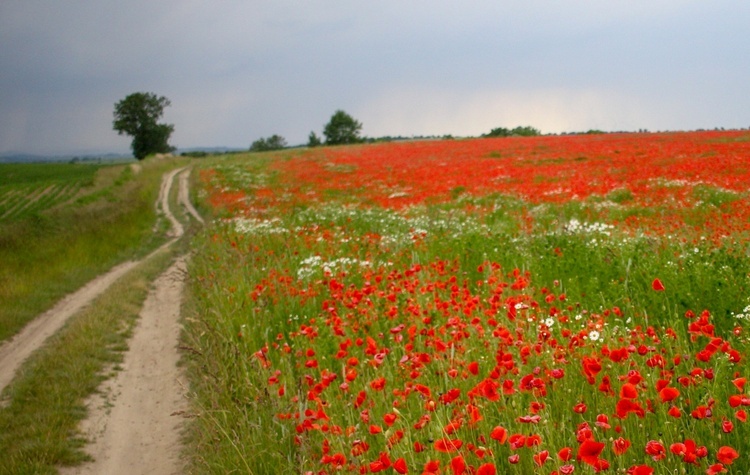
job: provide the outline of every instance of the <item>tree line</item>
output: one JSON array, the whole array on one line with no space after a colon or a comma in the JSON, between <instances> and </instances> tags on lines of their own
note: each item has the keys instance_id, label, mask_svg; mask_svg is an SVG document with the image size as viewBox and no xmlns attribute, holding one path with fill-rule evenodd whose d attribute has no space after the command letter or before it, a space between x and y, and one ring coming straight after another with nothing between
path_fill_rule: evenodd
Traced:
<instances>
[{"instance_id":1,"label":"tree line","mask_svg":"<svg viewBox=\"0 0 750 475\"><path fill-rule=\"evenodd\" d=\"M128 135L132 137L131 148L135 157L140 160L151 154L172 152L176 149L168 143L175 126L159 122L166 107L171 105L170 100L163 96L158 96L153 93L138 92L129 95L115 104L114 113L113 129L121 135ZM307 146L312 147L327 145L353 144L370 141L361 137L362 123L355 119L343 110L337 110L325 125L323 131L323 138L319 137L314 131L309 134ZM281 135L274 134L266 138L260 138L252 143L249 150L255 152L259 152L283 149L289 146ZM534 136L542 134L539 130L530 126L521 126L511 129L501 127L493 129L482 137ZM442 138L452 138L450 135Z\"/></svg>"},{"instance_id":2,"label":"tree line","mask_svg":"<svg viewBox=\"0 0 750 475\"><path fill-rule=\"evenodd\" d=\"M151 154L172 152L176 149L168 143L175 125L159 123L165 108L171 105L169 98L146 92L137 92L129 95L115 104L114 111L113 129L120 135L128 135L132 137L131 148L135 157L140 160ZM342 110L337 110L324 127L325 142L313 132L310 133L308 146L351 144L362 142L360 135L363 124ZM261 138L252 143L249 150L258 152L287 148L287 142L282 136L275 134L267 138Z\"/></svg>"}]
</instances>

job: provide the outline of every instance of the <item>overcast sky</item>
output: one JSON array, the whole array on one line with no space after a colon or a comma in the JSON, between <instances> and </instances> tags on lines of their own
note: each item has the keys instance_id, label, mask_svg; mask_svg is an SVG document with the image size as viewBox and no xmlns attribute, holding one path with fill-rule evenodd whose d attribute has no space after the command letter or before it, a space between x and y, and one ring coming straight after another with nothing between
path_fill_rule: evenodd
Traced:
<instances>
[{"instance_id":1,"label":"overcast sky","mask_svg":"<svg viewBox=\"0 0 750 475\"><path fill-rule=\"evenodd\" d=\"M322 136L323 126L337 109L343 109L363 123L363 135L478 135L497 127L534 126L546 133L587 130L679 130L750 127L750 2L719 0L545 0L444 1L224 0L0 0L0 152L15 151L46 154L128 152L131 139L112 131L113 104L133 92L152 92L172 100L163 120L176 126L171 143L181 148L208 146L248 147L255 139L279 133L291 144L305 143L311 130Z\"/></svg>"}]
</instances>

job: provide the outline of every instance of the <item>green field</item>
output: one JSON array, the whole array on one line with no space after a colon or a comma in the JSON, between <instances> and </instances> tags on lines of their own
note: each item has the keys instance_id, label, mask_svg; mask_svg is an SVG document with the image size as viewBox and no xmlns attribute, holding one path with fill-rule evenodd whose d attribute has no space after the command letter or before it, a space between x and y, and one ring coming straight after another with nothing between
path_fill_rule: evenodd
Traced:
<instances>
[{"instance_id":1,"label":"green field","mask_svg":"<svg viewBox=\"0 0 750 475\"><path fill-rule=\"evenodd\" d=\"M0 164L0 341L9 338L33 318L51 306L62 297L118 263L145 253L158 245L164 238L156 238L152 232L157 220L154 206L162 173L175 164L171 162L150 162L133 167L127 164Z\"/></svg>"},{"instance_id":2,"label":"green field","mask_svg":"<svg viewBox=\"0 0 750 475\"><path fill-rule=\"evenodd\" d=\"M102 166L93 164L79 165L46 163L44 164L6 164L0 165L0 222L7 222L23 218L70 202L89 193L94 189L95 179Z\"/></svg>"}]
</instances>

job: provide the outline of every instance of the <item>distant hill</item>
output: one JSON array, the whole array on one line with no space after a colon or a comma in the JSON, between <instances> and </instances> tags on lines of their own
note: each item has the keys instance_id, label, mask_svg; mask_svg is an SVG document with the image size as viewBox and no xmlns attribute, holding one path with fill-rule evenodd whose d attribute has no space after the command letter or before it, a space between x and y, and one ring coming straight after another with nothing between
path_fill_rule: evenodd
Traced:
<instances>
[{"instance_id":1,"label":"distant hill","mask_svg":"<svg viewBox=\"0 0 750 475\"><path fill-rule=\"evenodd\" d=\"M133 159L132 155L128 154L109 153L101 154L81 154L77 155L73 154L65 155L42 155L12 152L0 153L0 163L39 163L52 162L75 161L83 162L104 161L113 161Z\"/></svg>"},{"instance_id":2,"label":"distant hill","mask_svg":"<svg viewBox=\"0 0 750 475\"><path fill-rule=\"evenodd\" d=\"M24 153L22 152L4 152L0 154L0 163L36 163L73 161L80 162L113 161L134 160L132 154L114 153L92 154L91 153L83 154L45 155ZM174 155L202 152L208 154L222 154L248 150L230 147L192 147L190 148L179 148Z\"/></svg>"}]
</instances>

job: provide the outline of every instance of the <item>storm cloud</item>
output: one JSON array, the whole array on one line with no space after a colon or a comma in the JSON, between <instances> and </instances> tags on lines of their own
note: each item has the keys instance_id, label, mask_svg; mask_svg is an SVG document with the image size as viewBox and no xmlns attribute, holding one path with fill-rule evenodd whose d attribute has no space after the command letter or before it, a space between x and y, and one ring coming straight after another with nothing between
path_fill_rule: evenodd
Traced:
<instances>
[{"instance_id":1,"label":"storm cloud","mask_svg":"<svg viewBox=\"0 0 750 475\"><path fill-rule=\"evenodd\" d=\"M586 130L685 130L716 127L739 128L750 127L750 60L750 4L733 1L474 1L349 2L339 1L228 1L166 0L97 1L5 0L0 5L0 150L53 154L128 151L130 141L111 130L113 104L133 91L155 92L172 100L164 119L176 126L172 141L177 147L216 146L245 147L258 138L280 133L290 144L305 143L311 130L319 134L334 110L344 109L364 124L364 135L478 135L500 126L532 125L547 133Z\"/></svg>"}]
</instances>

